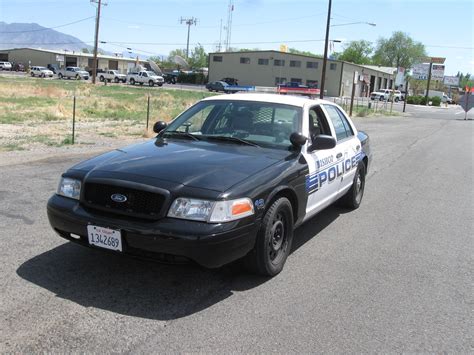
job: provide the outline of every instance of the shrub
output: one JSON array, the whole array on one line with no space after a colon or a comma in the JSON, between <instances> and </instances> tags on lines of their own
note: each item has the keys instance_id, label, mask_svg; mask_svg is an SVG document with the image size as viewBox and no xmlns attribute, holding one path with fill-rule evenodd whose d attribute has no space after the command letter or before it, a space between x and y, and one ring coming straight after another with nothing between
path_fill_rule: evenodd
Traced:
<instances>
[{"instance_id":1,"label":"shrub","mask_svg":"<svg viewBox=\"0 0 474 355\"><path fill-rule=\"evenodd\" d=\"M180 73L177 78L177 82L180 83L199 84L203 84L207 83L207 78L204 74L200 73L194 73L188 74L184 73Z\"/></svg>"},{"instance_id":2,"label":"shrub","mask_svg":"<svg viewBox=\"0 0 474 355\"><path fill-rule=\"evenodd\" d=\"M440 106L441 102L441 98L437 96L436 97L432 97L431 96L430 101L432 101L432 106Z\"/></svg>"}]
</instances>

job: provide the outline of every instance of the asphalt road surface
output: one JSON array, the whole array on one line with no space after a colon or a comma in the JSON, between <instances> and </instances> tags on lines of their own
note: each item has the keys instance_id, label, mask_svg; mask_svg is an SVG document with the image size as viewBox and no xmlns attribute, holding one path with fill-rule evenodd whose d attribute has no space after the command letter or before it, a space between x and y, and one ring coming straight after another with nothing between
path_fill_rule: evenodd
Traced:
<instances>
[{"instance_id":1,"label":"asphalt road surface","mask_svg":"<svg viewBox=\"0 0 474 355\"><path fill-rule=\"evenodd\" d=\"M2 166L0 178L0 352L99 352L167 353L174 352L224 353L395 352L430 352L473 353L473 295L473 121L463 121L455 108L449 110L433 109L417 116L390 118L366 118L355 122L370 134L374 155L362 206L352 213L332 206L296 231L293 251L282 273L274 278L268 279L245 274L234 265L211 271L194 266L165 265L108 254L74 245L56 236L48 225L45 206L47 199L55 190L61 172L81 159L64 155L24 164Z\"/></svg>"}]
</instances>

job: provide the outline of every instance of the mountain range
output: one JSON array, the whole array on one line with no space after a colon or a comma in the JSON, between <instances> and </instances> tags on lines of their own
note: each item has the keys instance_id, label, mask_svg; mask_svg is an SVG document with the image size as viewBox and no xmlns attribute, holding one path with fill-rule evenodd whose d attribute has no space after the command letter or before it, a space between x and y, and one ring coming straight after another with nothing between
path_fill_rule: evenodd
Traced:
<instances>
[{"instance_id":1,"label":"mountain range","mask_svg":"<svg viewBox=\"0 0 474 355\"><path fill-rule=\"evenodd\" d=\"M83 42L74 36L68 35L52 29L46 28L35 23L10 23L0 22L0 49L21 48L25 47L32 48L55 49L65 49L73 51L80 51L84 48L91 50L93 47Z\"/></svg>"}]
</instances>

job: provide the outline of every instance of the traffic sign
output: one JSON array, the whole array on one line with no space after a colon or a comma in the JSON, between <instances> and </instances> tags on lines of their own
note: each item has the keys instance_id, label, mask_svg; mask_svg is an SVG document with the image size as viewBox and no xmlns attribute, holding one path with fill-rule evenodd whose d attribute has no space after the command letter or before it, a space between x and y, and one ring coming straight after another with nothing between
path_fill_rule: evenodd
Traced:
<instances>
[{"instance_id":1,"label":"traffic sign","mask_svg":"<svg viewBox=\"0 0 474 355\"><path fill-rule=\"evenodd\" d=\"M459 105L463 108L465 112L467 112L474 107L474 97L470 93L466 93L460 97L458 101Z\"/></svg>"}]
</instances>

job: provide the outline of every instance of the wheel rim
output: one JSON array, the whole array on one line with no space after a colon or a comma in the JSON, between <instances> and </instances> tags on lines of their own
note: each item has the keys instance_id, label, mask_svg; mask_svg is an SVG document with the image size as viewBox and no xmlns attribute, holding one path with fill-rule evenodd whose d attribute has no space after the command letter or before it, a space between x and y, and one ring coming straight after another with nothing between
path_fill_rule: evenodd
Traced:
<instances>
[{"instance_id":1,"label":"wheel rim","mask_svg":"<svg viewBox=\"0 0 474 355\"><path fill-rule=\"evenodd\" d=\"M269 258L272 263L278 264L285 255L288 243L287 236L287 225L285 216L280 212L275 217L273 221L272 226L270 231L271 235L269 239Z\"/></svg>"},{"instance_id":2,"label":"wheel rim","mask_svg":"<svg viewBox=\"0 0 474 355\"><path fill-rule=\"evenodd\" d=\"M361 202L364 190L364 185L365 181L359 170L358 174L357 172L356 182L355 180L356 192L356 196L355 198L357 203L360 204L360 202Z\"/></svg>"}]
</instances>

